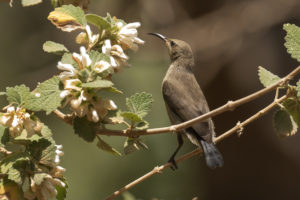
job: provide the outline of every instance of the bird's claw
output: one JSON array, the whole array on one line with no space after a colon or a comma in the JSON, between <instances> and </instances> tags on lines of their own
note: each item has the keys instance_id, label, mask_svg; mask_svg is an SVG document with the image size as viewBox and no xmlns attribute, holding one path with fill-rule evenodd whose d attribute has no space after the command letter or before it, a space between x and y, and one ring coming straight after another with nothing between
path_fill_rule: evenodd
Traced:
<instances>
[{"instance_id":1,"label":"bird's claw","mask_svg":"<svg viewBox=\"0 0 300 200\"><path fill-rule=\"evenodd\" d=\"M174 171L174 170L178 169L177 163L176 162L174 158L169 158L171 159L167 162L172 164L170 168Z\"/></svg>"}]
</instances>

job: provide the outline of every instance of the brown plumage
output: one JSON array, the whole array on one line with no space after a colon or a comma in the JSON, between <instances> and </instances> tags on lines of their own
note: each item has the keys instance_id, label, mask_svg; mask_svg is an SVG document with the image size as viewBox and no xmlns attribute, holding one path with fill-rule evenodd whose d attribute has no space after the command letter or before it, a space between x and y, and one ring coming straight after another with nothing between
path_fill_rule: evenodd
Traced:
<instances>
[{"instance_id":1,"label":"brown plumage","mask_svg":"<svg viewBox=\"0 0 300 200\"><path fill-rule=\"evenodd\" d=\"M210 111L204 95L196 79L192 70L194 63L193 54L190 45L183 41L175 39L169 39L157 33L149 33L164 40L169 50L171 62L170 66L163 80L162 87L162 91L169 117L172 124L178 124L194 118ZM174 158L181 147L183 143L182 135L184 135L194 144L198 146L202 146L207 165L211 168L214 168L223 166L223 159L220 153L212 141L212 137L215 135L213 122L211 118L206 120L206 121L194 124L193 126L182 131L178 132L177 136L179 145L171 157L169 161L172 162L174 167L177 168L177 166Z\"/></svg>"}]
</instances>

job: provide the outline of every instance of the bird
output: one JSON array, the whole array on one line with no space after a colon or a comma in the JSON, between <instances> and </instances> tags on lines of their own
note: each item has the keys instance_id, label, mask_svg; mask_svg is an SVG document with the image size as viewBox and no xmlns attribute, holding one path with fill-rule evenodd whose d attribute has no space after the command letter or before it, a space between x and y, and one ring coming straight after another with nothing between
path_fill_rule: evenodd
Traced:
<instances>
[{"instance_id":1,"label":"bird","mask_svg":"<svg viewBox=\"0 0 300 200\"><path fill-rule=\"evenodd\" d=\"M177 39L170 39L158 33L147 33L161 39L164 41L168 49L171 63L162 82L162 88L163 98L165 102L167 112L170 120L173 125L184 122L209 112L208 104L204 95L197 81L193 72L194 58L192 50L190 46L187 42ZM214 124L211 118L204 121L194 124L190 127L178 132L177 133L178 146L168 161L173 165L171 167L173 170L178 168L175 157L183 144L183 137L187 137L191 142L199 147L202 147L206 163L209 168L213 169L224 165L223 157L213 142L213 138L216 134L214 128Z\"/></svg>"}]
</instances>

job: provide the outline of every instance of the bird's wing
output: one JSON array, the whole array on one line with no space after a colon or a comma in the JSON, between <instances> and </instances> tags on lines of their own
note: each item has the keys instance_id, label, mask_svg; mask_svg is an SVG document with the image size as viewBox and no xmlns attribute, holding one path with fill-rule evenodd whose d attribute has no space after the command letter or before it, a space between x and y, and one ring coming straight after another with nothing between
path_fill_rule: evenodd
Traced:
<instances>
[{"instance_id":1,"label":"bird's wing","mask_svg":"<svg viewBox=\"0 0 300 200\"><path fill-rule=\"evenodd\" d=\"M192 119L201 115L209 111L209 109L205 98L195 78L191 76L189 79L189 85L179 84L183 82L179 80L176 85L176 80L170 82L166 80L163 84L163 96L167 105L169 112L173 112L173 114L177 115L183 122ZM213 123L211 119L208 120L194 125L193 124L192 128L195 132L205 140L209 142L211 141L211 136L213 129Z\"/></svg>"}]
</instances>

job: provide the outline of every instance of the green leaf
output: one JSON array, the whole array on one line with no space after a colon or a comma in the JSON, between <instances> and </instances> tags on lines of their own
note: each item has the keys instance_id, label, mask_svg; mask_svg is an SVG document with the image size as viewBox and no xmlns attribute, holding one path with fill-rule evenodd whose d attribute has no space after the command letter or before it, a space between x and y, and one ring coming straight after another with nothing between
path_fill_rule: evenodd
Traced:
<instances>
[{"instance_id":1,"label":"green leaf","mask_svg":"<svg viewBox=\"0 0 300 200\"><path fill-rule=\"evenodd\" d=\"M0 141L1 139L0 147L4 147L9 140L10 136L9 135L9 129L5 127L0 124Z\"/></svg>"},{"instance_id":2,"label":"green leaf","mask_svg":"<svg viewBox=\"0 0 300 200\"><path fill-rule=\"evenodd\" d=\"M43 125L41 132L41 135L45 138L49 140L50 139L52 139L52 134L53 136L51 129L50 131L49 127L44 124ZM52 141L53 143L55 142L53 141Z\"/></svg>"},{"instance_id":3,"label":"green leaf","mask_svg":"<svg viewBox=\"0 0 300 200\"><path fill-rule=\"evenodd\" d=\"M153 99L151 94L144 92L140 93L137 93L133 95L129 98L126 98L126 104L129 110L137 115L141 118L145 117L151 109L152 107Z\"/></svg>"},{"instance_id":4,"label":"green leaf","mask_svg":"<svg viewBox=\"0 0 300 200\"><path fill-rule=\"evenodd\" d=\"M300 103L297 99L293 98L289 98L287 99L283 102L283 106L285 107L289 114L290 114L297 125L300 126Z\"/></svg>"},{"instance_id":5,"label":"green leaf","mask_svg":"<svg viewBox=\"0 0 300 200\"><path fill-rule=\"evenodd\" d=\"M53 140L49 140L45 138L41 139L37 142L33 142L28 146L28 150L34 159L40 163L44 165L52 166L54 163L57 148L53 142Z\"/></svg>"},{"instance_id":6,"label":"green leaf","mask_svg":"<svg viewBox=\"0 0 300 200\"><path fill-rule=\"evenodd\" d=\"M11 87L7 87L6 89L7 99L10 105L11 104L16 106L20 106L25 103L30 96L31 95L30 90L29 88L24 85L20 85L20 86Z\"/></svg>"},{"instance_id":7,"label":"green leaf","mask_svg":"<svg viewBox=\"0 0 300 200\"><path fill-rule=\"evenodd\" d=\"M57 27L63 30L63 31L67 31L69 32L78 29L84 29L87 24L87 20L86 22L84 11L79 7L76 7L72 5L64 5L61 7L55 8L55 10L50 13L48 17L49 20Z\"/></svg>"},{"instance_id":8,"label":"green leaf","mask_svg":"<svg viewBox=\"0 0 300 200\"><path fill-rule=\"evenodd\" d=\"M62 44L51 41L48 41L43 44L43 49L45 52L52 53L60 55L62 55L66 52L69 52L69 50Z\"/></svg>"},{"instance_id":9,"label":"green leaf","mask_svg":"<svg viewBox=\"0 0 300 200\"><path fill-rule=\"evenodd\" d=\"M86 83L82 83L82 88L100 88L98 89L103 88L110 88L114 85L113 84L111 81L107 80L96 79L95 81L90 82Z\"/></svg>"},{"instance_id":10,"label":"green leaf","mask_svg":"<svg viewBox=\"0 0 300 200\"><path fill-rule=\"evenodd\" d=\"M287 51L291 56L291 57L295 59L299 62L300 62L300 28L297 26L293 24L284 24L283 28L287 33L286 38L285 36L285 40L286 42L284 44L287 49Z\"/></svg>"},{"instance_id":11,"label":"green leaf","mask_svg":"<svg viewBox=\"0 0 300 200\"><path fill-rule=\"evenodd\" d=\"M27 7L28 6L32 6L38 4L42 2L42 0L22 0L22 6Z\"/></svg>"},{"instance_id":12,"label":"green leaf","mask_svg":"<svg viewBox=\"0 0 300 200\"><path fill-rule=\"evenodd\" d=\"M61 101L63 100L60 96L61 91L62 93L62 84L58 76L55 76L51 78L38 85L38 87L34 90L34 94L32 94L24 106L27 109L33 111L46 111L46 114L49 114L60 106L61 106Z\"/></svg>"},{"instance_id":13,"label":"green leaf","mask_svg":"<svg viewBox=\"0 0 300 200\"><path fill-rule=\"evenodd\" d=\"M6 92L0 92L0 96L6 95Z\"/></svg>"},{"instance_id":14,"label":"green leaf","mask_svg":"<svg viewBox=\"0 0 300 200\"><path fill-rule=\"evenodd\" d=\"M258 72L259 78L261 83L266 87L270 86L274 84L280 80L280 77L276 76L278 75L275 75L269 71L260 66L258 68Z\"/></svg>"},{"instance_id":15,"label":"green leaf","mask_svg":"<svg viewBox=\"0 0 300 200\"><path fill-rule=\"evenodd\" d=\"M92 142L95 139L96 135L95 127L98 125L92 122L88 121L86 117L81 118L77 117L75 117L73 121L73 126L75 134L76 134L80 137L84 139L84 140L88 142Z\"/></svg>"},{"instance_id":16,"label":"green leaf","mask_svg":"<svg viewBox=\"0 0 300 200\"><path fill-rule=\"evenodd\" d=\"M34 174L34 175L33 179L36 185L41 185L44 180L47 176L47 174L45 173L38 173Z\"/></svg>"},{"instance_id":17,"label":"green leaf","mask_svg":"<svg viewBox=\"0 0 300 200\"><path fill-rule=\"evenodd\" d=\"M25 152L20 152L22 153L18 153L12 154L4 158L1 162L0 169L1 173L6 174L8 175L8 179L15 182L20 185L22 184L22 180L21 171L22 171L26 168L25 165L27 165L29 163L30 159L29 155Z\"/></svg>"},{"instance_id":18,"label":"green leaf","mask_svg":"<svg viewBox=\"0 0 300 200\"><path fill-rule=\"evenodd\" d=\"M101 149L105 151L113 154L114 155L121 156L121 152L120 154L116 149L112 148L109 144L104 141L98 136L97 135L98 143L97 141L97 146Z\"/></svg>"},{"instance_id":19,"label":"green leaf","mask_svg":"<svg viewBox=\"0 0 300 200\"><path fill-rule=\"evenodd\" d=\"M287 111L283 109L279 110L277 110L274 115L273 120L274 127L279 137L284 137L293 135L296 133L298 126L294 123L293 123L292 119Z\"/></svg>"},{"instance_id":20,"label":"green leaf","mask_svg":"<svg viewBox=\"0 0 300 200\"><path fill-rule=\"evenodd\" d=\"M111 87L106 89L109 93L110 92L118 94L122 94L124 93L120 90L114 87Z\"/></svg>"},{"instance_id":21,"label":"green leaf","mask_svg":"<svg viewBox=\"0 0 300 200\"><path fill-rule=\"evenodd\" d=\"M65 200L67 193L68 186L67 182L64 178L60 181L63 181L65 183L65 187L56 186L57 193L56 200Z\"/></svg>"},{"instance_id":22,"label":"green leaf","mask_svg":"<svg viewBox=\"0 0 300 200\"><path fill-rule=\"evenodd\" d=\"M130 112L121 112L120 115L125 118L131 121L137 122L141 122L143 121L141 117L138 115L134 113Z\"/></svg>"},{"instance_id":23,"label":"green leaf","mask_svg":"<svg viewBox=\"0 0 300 200\"><path fill-rule=\"evenodd\" d=\"M110 63L110 57L107 55L103 53L97 52L99 51L91 50L88 54L89 56L92 61L91 67L92 66L96 65L94 64L102 60L107 62Z\"/></svg>"},{"instance_id":24,"label":"green leaf","mask_svg":"<svg viewBox=\"0 0 300 200\"><path fill-rule=\"evenodd\" d=\"M140 138L127 138L127 139L124 144L124 151L125 155L127 155L141 149L148 149L148 146L144 143L143 142Z\"/></svg>"},{"instance_id":25,"label":"green leaf","mask_svg":"<svg viewBox=\"0 0 300 200\"><path fill-rule=\"evenodd\" d=\"M26 143L28 144L32 142L36 142L40 140L41 138L42 140L42 137L36 134L33 135L29 137L27 132L25 128L20 135L14 138L14 141Z\"/></svg>"},{"instance_id":26,"label":"green leaf","mask_svg":"<svg viewBox=\"0 0 300 200\"><path fill-rule=\"evenodd\" d=\"M72 54L70 53L64 53L62 57L61 62L64 64L71 64L74 68L78 69L78 65L73 58Z\"/></svg>"},{"instance_id":27,"label":"green leaf","mask_svg":"<svg viewBox=\"0 0 300 200\"><path fill-rule=\"evenodd\" d=\"M87 22L92 24L96 26L99 30L108 29L111 27L111 24L104 18L100 16L93 14L87 14L86 17Z\"/></svg>"}]
</instances>

